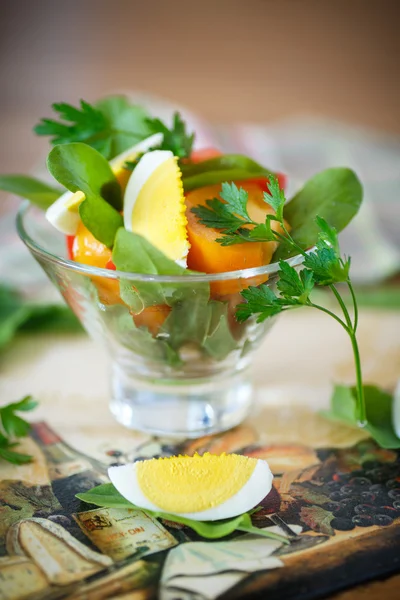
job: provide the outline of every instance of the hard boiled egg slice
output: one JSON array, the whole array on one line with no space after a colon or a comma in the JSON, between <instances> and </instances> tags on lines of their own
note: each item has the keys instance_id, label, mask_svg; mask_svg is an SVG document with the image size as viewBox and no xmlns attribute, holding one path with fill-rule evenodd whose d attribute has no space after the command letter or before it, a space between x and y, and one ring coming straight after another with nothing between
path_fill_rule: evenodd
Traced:
<instances>
[{"instance_id":1,"label":"hard boiled egg slice","mask_svg":"<svg viewBox=\"0 0 400 600\"><path fill-rule=\"evenodd\" d=\"M189 250L185 201L180 169L177 163L177 159L171 151L155 150L143 155L136 166L127 184L124 200L124 225L127 230L140 234L171 259L186 267L186 258Z\"/></svg>"},{"instance_id":2,"label":"hard boiled egg slice","mask_svg":"<svg viewBox=\"0 0 400 600\"><path fill-rule=\"evenodd\" d=\"M47 210L46 215L47 220L59 231L67 235L75 235L80 221L79 210L79 206L86 196L81 192L77 192L73 193L68 191L55 201ZM110 161L110 165L123 191L132 173L124 167L125 162L136 158L138 154L145 152L151 148L160 144L163 138L163 134L154 134L125 151Z\"/></svg>"},{"instance_id":3,"label":"hard boiled egg slice","mask_svg":"<svg viewBox=\"0 0 400 600\"><path fill-rule=\"evenodd\" d=\"M258 505L271 491L273 476L267 463L263 460L232 454L213 455L207 453L203 455L185 456L145 460L126 465L109 468L108 472L110 480L121 495L140 508L167 513L200 521L225 519L243 514Z\"/></svg>"}]
</instances>

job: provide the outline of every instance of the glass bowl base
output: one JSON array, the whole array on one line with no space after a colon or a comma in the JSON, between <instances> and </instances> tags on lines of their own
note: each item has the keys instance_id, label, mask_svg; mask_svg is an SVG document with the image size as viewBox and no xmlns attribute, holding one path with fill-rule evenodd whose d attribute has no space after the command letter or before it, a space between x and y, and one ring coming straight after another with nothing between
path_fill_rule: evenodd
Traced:
<instances>
[{"instance_id":1,"label":"glass bowl base","mask_svg":"<svg viewBox=\"0 0 400 600\"><path fill-rule=\"evenodd\" d=\"M216 433L232 428L242 422L249 412L253 395L251 382L247 375L243 372L216 379L201 380L197 382L181 380L159 381L150 382L128 376L119 366L114 364L112 382L112 399L110 403L110 410L117 421L126 427L159 436L186 438L194 438Z\"/></svg>"}]
</instances>

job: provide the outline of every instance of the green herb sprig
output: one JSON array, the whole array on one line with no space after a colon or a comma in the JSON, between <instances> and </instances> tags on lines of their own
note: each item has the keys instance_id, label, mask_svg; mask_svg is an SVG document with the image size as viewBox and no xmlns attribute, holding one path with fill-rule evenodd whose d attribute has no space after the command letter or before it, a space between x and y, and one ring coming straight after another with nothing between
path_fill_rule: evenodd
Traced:
<instances>
[{"instance_id":1,"label":"green herb sprig","mask_svg":"<svg viewBox=\"0 0 400 600\"><path fill-rule=\"evenodd\" d=\"M17 402L9 404L0 408L0 420L1 424L0 439L0 458L14 464L19 465L31 462L32 456L15 451L13 448L19 444L14 439L24 437L28 434L31 427L29 423L15 413L20 412L32 411L38 404L31 396L27 396Z\"/></svg>"},{"instance_id":2,"label":"green herb sprig","mask_svg":"<svg viewBox=\"0 0 400 600\"><path fill-rule=\"evenodd\" d=\"M171 514L144 509L134 505L124 498L116 489L112 483L100 485L84 493L75 494L77 498L87 503L102 507L111 508L125 508L138 510L142 510L154 517L181 524L188 526L201 536L210 539L219 539L227 536L236 531L240 531L254 534L269 538L284 544L289 544L290 542L286 537L264 529L260 529L252 525L251 518L251 512L228 519L216 521L199 521Z\"/></svg>"},{"instance_id":3,"label":"green herb sprig","mask_svg":"<svg viewBox=\"0 0 400 600\"><path fill-rule=\"evenodd\" d=\"M303 267L300 272L283 260L279 261L278 281L277 286L280 294L276 295L272 289L266 284L244 290L242 295L246 302L238 305L236 314L237 320L241 322L256 314L259 322L285 311L302 306L313 307L331 316L343 327L351 340L356 370L357 411L359 424L366 425L366 410L359 349L356 334L358 322L358 307L350 277L350 259L341 258L337 232L322 216L315 215L313 227L317 226L317 234L315 250L308 251L295 240L296 230L290 232L284 219L285 195L274 175L269 176L268 192L264 193L264 201L273 208L275 214L268 214L264 223L256 223L250 218L247 210L248 194L233 183L222 184L221 200L215 198L207 201L206 206L198 206L192 210L204 225L222 230L222 237L217 241L224 246L240 243L260 241L265 242L275 241L289 250L290 255L296 254L303 256ZM314 303L310 296L314 286L329 287L336 299L343 314L343 319L323 306ZM354 313L352 317L337 287L337 283L345 283L350 291ZM279 222L279 230L274 230L271 226L273 221ZM331 206L326 204L321 206L325 210ZM305 237L310 240L310 234Z\"/></svg>"},{"instance_id":4,"label":"green herb sprig","mask_svg":"<svg viewBox=\"0 0 400 600\"><path fill-rule=\"evenodd\" d=\"M349 336L353 351L356 373L357 412L359 424L365 426L367 419L359 349L356 334L358 323L358 306L350 276L350 258L341 258L337 230L332 227L321 216L316 216L315 221L319 229L317 242L314 250L307 252L294 240L284 221L284 206L286 201L284 193L280 189L276 177L271 176L268 188L269 192L264 194L264 199L275 211L275 216L268 215L265 225L267 231L266 240L274 239L294 249L296 253L303 256L303 268L298 271L283 260L279 260L279 266L277 287L280 293L278 297L266 283L256 287L250 287L241 293L247 302L238 305L236 315L238 321L244 321L254 314L258 314L257 322L262 322L267 318L285 311L304 306L312 307L329 315L340 324ZM342 318L328 309L313 302L310 296L314 286L322 286L330 288L342 312ZM353 318L351 315L337 287L337 283L345 283L351 295L353 307ZM279 222L282 232L272 230L270 224L273 219Z\"/></svg>"}]
</instances>

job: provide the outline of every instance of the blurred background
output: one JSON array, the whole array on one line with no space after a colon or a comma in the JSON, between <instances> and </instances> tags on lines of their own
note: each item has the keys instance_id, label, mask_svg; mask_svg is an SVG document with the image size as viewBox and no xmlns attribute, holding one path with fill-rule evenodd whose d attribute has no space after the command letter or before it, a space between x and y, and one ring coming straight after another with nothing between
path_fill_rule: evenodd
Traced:
<instances>
[{"instance_id":1,"label":"blurred background","mask_svg":"<svg viewBox=\"0 0 400 600\"><path fill-rule=\"evenodd\" d=\"M34 165L39 153L47 151L47 140L35 138L30 131L40 116L48 116L50 104L56 101L76 102L82 97L90 101L115 90L136 90L148 92L185 106L214 124L248 121L266 124L291 115L320 115L394 134L400 134L400 83L399 72L400 38L398 33L400 2L395 0L167 0L0 0L0 90L1 172L25 171Z\"/></svg>"}]
</instances>

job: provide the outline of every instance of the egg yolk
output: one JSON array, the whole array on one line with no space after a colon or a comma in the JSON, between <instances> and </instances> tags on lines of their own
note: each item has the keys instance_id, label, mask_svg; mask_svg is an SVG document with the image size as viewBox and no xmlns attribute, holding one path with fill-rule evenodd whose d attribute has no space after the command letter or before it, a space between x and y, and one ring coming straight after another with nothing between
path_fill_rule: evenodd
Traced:
<instances>
[{"instance_id":1,"label":"egg yolk","mask_svg":"<svg viewBox=\"0 0 400 600\"><path fill-rule=\"evenodd\" d=\"M257 464L257 460L242 456L232 454L212 455L207 453L203 455L185 456L148 460L136 463L138 483L144 495L155 505L165 512L182 513L190 513L203 511L222 504L236 494L249 480Z\"/></svg>"}]
</instances>

